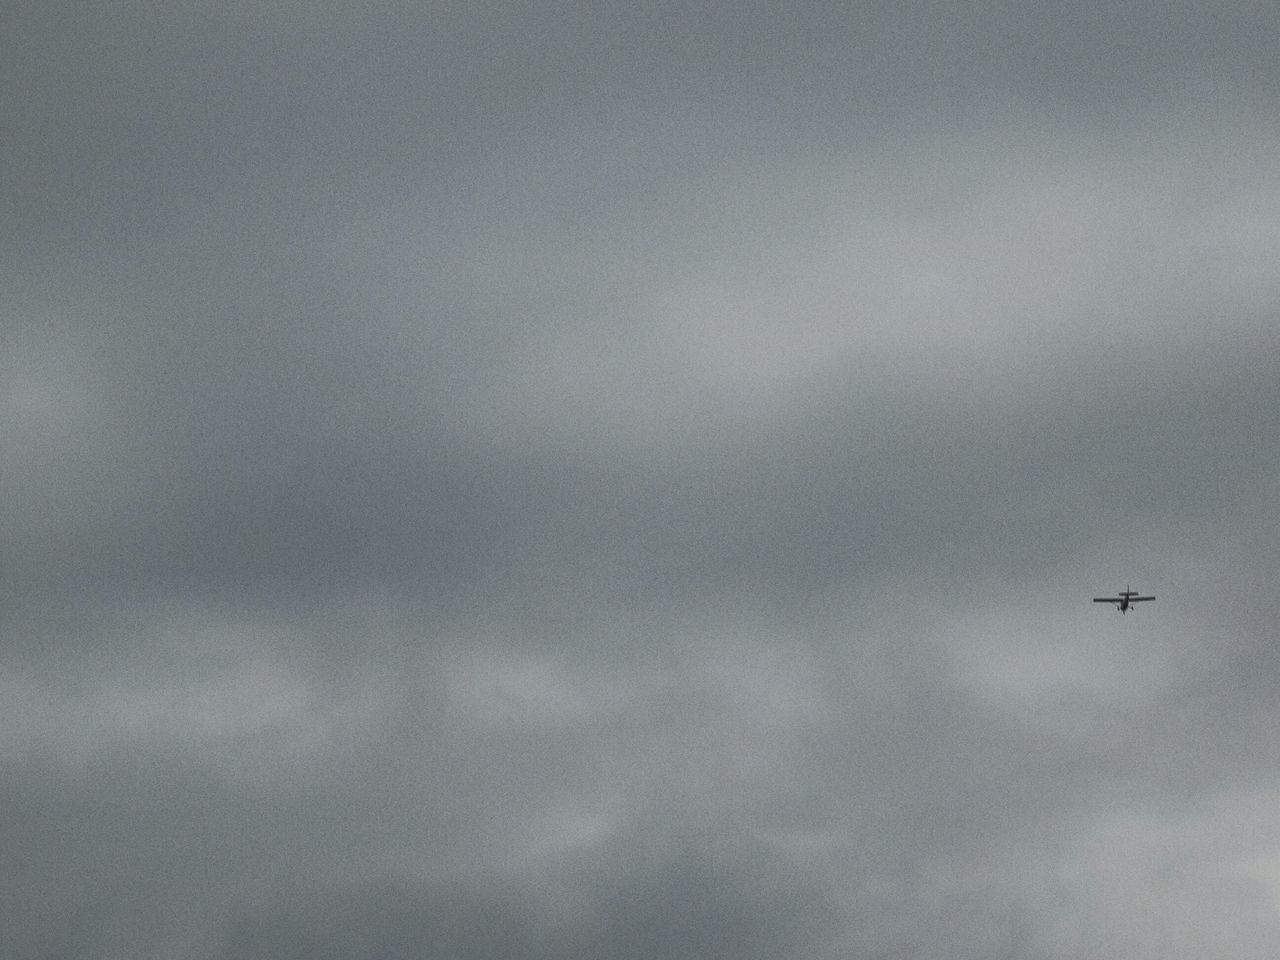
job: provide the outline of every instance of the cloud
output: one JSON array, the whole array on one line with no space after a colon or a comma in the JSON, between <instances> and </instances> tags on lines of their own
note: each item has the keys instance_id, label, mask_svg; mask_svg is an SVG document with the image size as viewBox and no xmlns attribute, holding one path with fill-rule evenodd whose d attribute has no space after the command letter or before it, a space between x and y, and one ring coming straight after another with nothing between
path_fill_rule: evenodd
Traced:
<instances>
[{"instance_id":1,"label":"cloud","mask_svg":"<svg viewBox=\"0 0 1280 960\"><path fill-rule=\"evenodd\" d=\"M586 955L641 957L659 951L674 957L779 956L809 949L828 956L833 945L823 941L838 913L798 870L765 848L746 848L723 834L690 837L678 850L663 838L643 834L620 837L565 862L533 898L515 895L520 879L503 892L481 891L458 884L426 884L386 879L359 884L294 891L298 903L270 902L229 917L212 957L363 956L492 956L533 957Z\"/></svg>"},{"instance_id":2,"label":"cloud","mask_svg":"<svg viewBox=\"0 0 1280 960\"><path fill-rule=\"evenodd\" d=\"M1018 957L1274 955L1274 841L1263 822L1276 782L1274 625L1277 336L1274 32L1257 4L808 4L578 9L556 4L143 6L123 1L86 13L55 3L14 14L0 100L14 147L0 164L9 209L0 237L13 276L0 297L0 569L0 783L7 906L0 941L14 956L719 956ZM1122 619L1087 600L1128 581L1160 600Z\"/></svg>"},{"instance_id":3,"label":"cloud","mask_svg":"<svg viewBox=\"0 0 1280 960\"><path fill-rule=\"evenodd\" d=\"M305 903L289 906L271 904L233 921L208 956L214 958L289 957L438 957L477 958L494 956L531 957L539 955L531 920L510 900L453 886L418 888L387 882L308 892Z\"/></svg>"}]
</instances>

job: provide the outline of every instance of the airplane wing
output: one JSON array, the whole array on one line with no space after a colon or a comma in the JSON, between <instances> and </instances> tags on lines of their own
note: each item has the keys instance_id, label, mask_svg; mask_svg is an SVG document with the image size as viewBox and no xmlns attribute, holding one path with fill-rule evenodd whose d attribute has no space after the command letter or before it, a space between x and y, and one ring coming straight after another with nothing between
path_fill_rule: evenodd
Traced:
<instances>
[{"instance_id":1,"label":"airplane wing","mask_svg":"<svg viewBox=\"0 0 1280 960\"><path fill-rule=\"evenodd\" d=\"M1155 599L1155 596L1150 596L1136 597L1130 597L1130 602L1151 601Z\"/></svg>"},{"instance_id":2,"label":"airplane wing","mask_svg":"<svg viewBox=\"0 0 1280 960\"><path fill-rule=\"evenodd\" d=\"M1097 598L1093 598L1093 602L1098 603L1098 602L1115 603L1121 602L1121 598L1117 597L1112 598L1104 597L1099 597Z\"/></svg>"}]
</instances>

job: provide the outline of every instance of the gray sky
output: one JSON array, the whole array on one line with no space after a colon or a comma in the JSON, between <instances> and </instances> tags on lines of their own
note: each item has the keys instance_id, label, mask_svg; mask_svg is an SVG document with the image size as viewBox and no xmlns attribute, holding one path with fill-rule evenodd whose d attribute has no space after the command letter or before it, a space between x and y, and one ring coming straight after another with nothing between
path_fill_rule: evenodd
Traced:
<instances>
[{"instance_id":1,"label":"gray sky","mask_svg":"<svg viewBox=\"0 0 1280 960\"><path fill-rule=\"evenodd\" d=\"M1280 16L1256 2L619 4L385 2L75 3L10 3L0 17L0 443L0 954L6 958L621 958L1008 960L1274 958L1280 948L1280 670L1276 644L1280 475ZM1123 619L1089 599L1128 583L1160 599Z\"/></svg>"}]
</instances>

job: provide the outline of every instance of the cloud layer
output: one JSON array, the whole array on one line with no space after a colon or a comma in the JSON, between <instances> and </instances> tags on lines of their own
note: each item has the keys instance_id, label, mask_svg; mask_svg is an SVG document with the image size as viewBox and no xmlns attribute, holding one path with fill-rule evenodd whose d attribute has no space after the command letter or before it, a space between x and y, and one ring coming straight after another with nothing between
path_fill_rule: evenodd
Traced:
<instances>
[{"instance_id":1,"label":"cloud layer","mask_svg":"<svg viewBox=\"0 0 1280 960\"><path fill-rule=\"evenodd\" d=\"M1280 944L1280 837L1268 819L1280 788L1274 598L1280 365L1275 20L1256 4L770 4L576 8L561 4L140 4L122 0L88 11L55 2L12 14L1 34L5 285L0 293L0 521L1 954L14 957L559 957L1266 958ZM1127 582L1160 599L1123 619L1088 601Z\"/></svg>"}]
</instances>

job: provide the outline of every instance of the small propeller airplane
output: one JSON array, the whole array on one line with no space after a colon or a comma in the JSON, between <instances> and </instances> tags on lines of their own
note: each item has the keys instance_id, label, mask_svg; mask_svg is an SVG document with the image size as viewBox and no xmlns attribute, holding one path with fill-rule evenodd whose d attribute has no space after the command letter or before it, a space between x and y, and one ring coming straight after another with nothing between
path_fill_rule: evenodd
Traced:
<instances>
[{"instance_id":1,"label":"small propeller airplane","mask_svg":"<svg viewBox=\"0 0 1280 960\"><path fill-rule=\"evenodd\" d=\"M1110 603L1115 605L1118 612L1125 614L1134 603L1154 600L1155 596L1138 596L1136 591L1131 591L1127 585L1125 590L1115 597L1093 597L1093 603Z\"/></svg>"}]
</instances>

